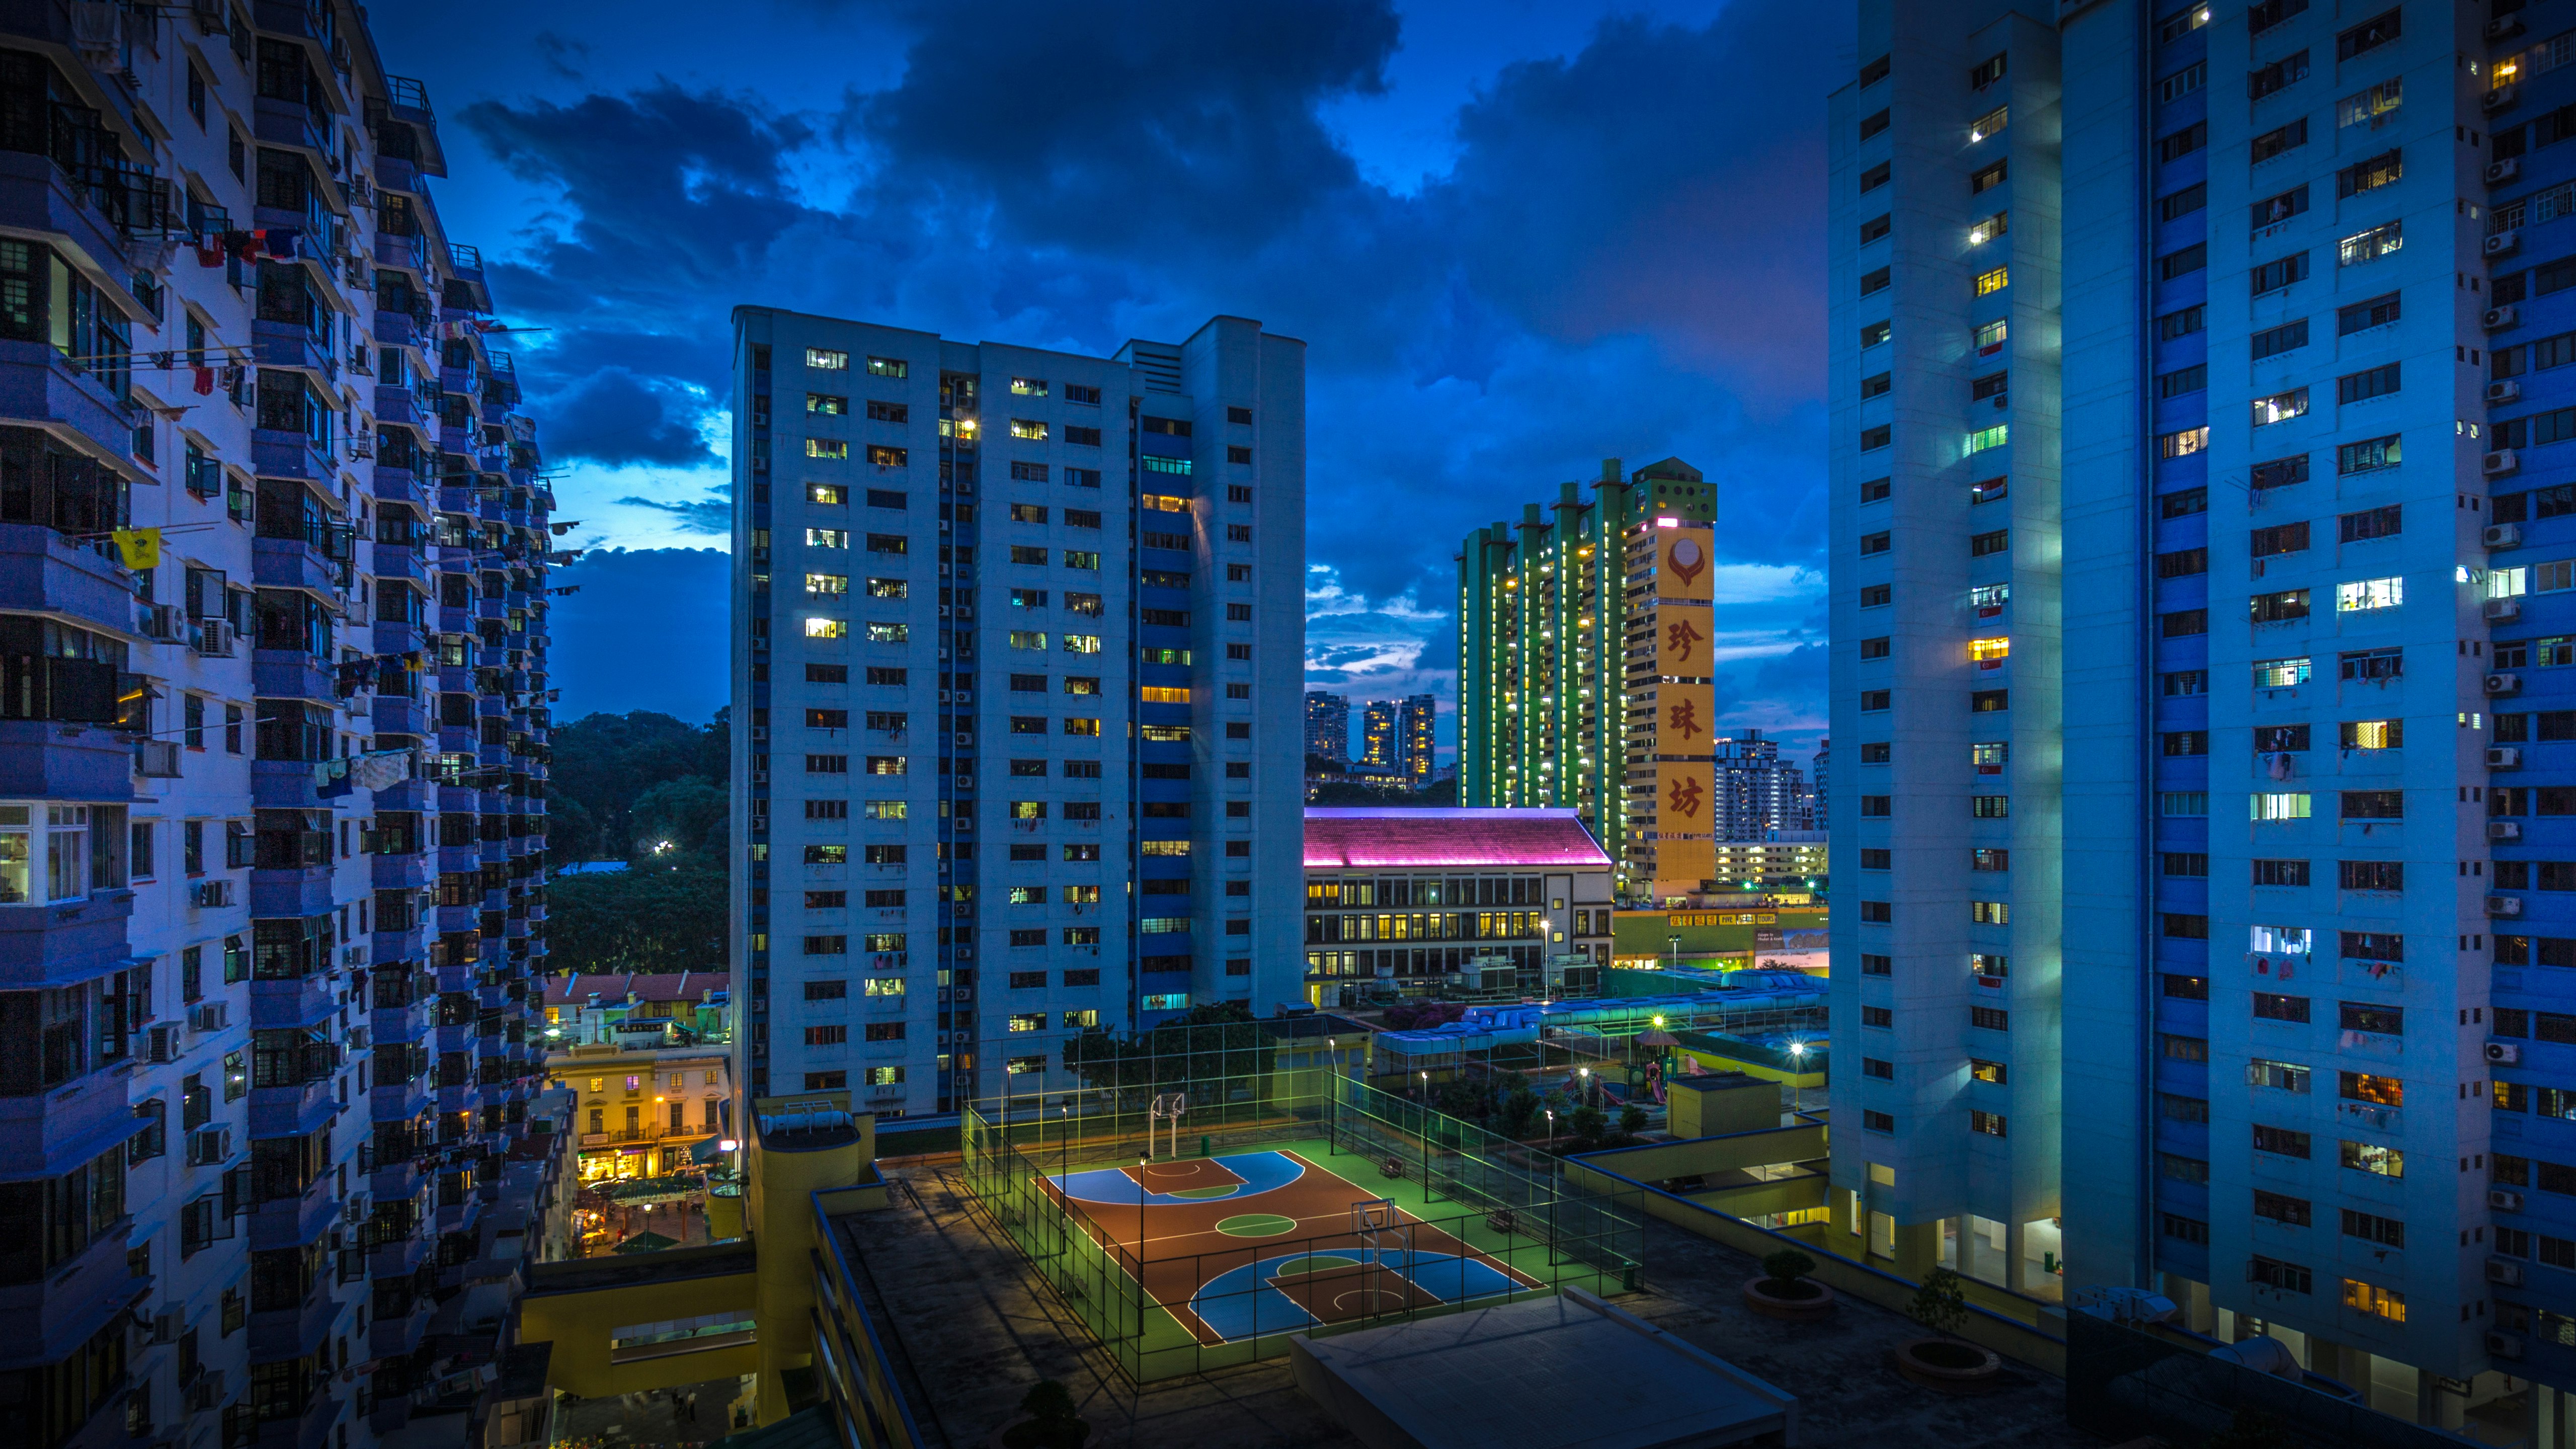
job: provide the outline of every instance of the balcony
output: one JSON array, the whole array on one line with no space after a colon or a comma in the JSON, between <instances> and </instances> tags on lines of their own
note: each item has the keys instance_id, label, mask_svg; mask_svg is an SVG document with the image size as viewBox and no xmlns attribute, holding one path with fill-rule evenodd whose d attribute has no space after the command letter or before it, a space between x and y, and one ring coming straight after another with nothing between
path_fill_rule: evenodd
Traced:
<instances>
[{"instance_id":1,"label":"balcony","mask_svg":"<svg viewBox=\"0 0 2576 1449\"><path fill-rule=\"evenodd\" d=\"M337 496L336 465L329 443L303 432L277 428L256 428L253 433L253 465L262 477L307 480Z\"/></svg>"},{"instance_id":2,"label":"balcony","mask_svg":"<svg viewBox=\"0 0 2576 1449\"><path fill-rule=\"evenodd\" d=\"M0 151L0 219L16 230L32 233L94 264L101 273L128 276L140 262L129 250L143 237L157 238L171 222L171 195L167 181L140 170L93 164L67 170L48 156L30 152ZM94 126L83 128L76 108L57 107L54 124L91 136L101 135Z\"/></svg>"},{"instance_id":3,"label":"balcony","mask_svg":"<svg viewBox=\"0 0 2576 1449\"><path fill-rule=\"evenodd\" d=\"M134 899L129 889L95 891L81 900L46 904L0 905L0 989L20 990L61 987L87 981L124 966L133 953L128 944L127 927ZM6 758L6 733L0 731L0 758ZM6 1108L0 1108L0 1121L6 1121Z\"/></svg>"},{"instance_id":4,"label":"balcony","mask_svg":"<svg viewBox=\"0 0 2576 1449\"><path fill-rule=\"evenodd\" d=\"M431 732L421 701L397 694L377 694L372 702L372 722L377 733L417 736ZM393 805L386 800L386 791L378 791L376 802L379 808L407 809L424 808L416 805Z\"/></svg>"},{"instance_id":5,"label":"balcony","mask_svg":"<svg viewBox=\"0 0 2576 1449\"><path fill-rule=\"evenodd\" d=\"M264 367L294 369L311 373L324 383L336 380L340 371L328 334L317 334L301 323L256 319L253 323L253 343L258 364Z\"/></svg>"},{"instance_id":6,"label":"balcony","mask_svg":"<svg viewBox=\"0 0 2576 1449\"><path fill-rule=\"evenodd\" d=\"M344 1305L333 1295L327 1272L318 1279L302 1303L293 1309L251 1313L249 1320L251 1357L258 1362L300 1357L325 1347Z\"/></svg>"},{"instance_id":7,"label":"balcony","mask_svg":"<svg viewBox=\"0 0 2576 1449\"><path fill-rule=\"evenodd\" d=\"M343 588L343 576L351 561L350 537L346 529L321 529L311 537L278 537L264 533L253 540L253 581L257 587L302 590L327 599L337 599Z\"/></svg>"},{"instance_id":8,"label":"balcony","mask_svg":"<svg viewBox=\"0 0 2576 1449\"><path fill-rule=\"evenodd\" d=\"M377 854L372 857L372 886L376 890L419 889L432 885L435 878L430 855L425 851L416 851L404 854ZM384 809L380 794L378 808Z\"/></svg>"},{"instance_id":9,"label":"balcony","mask_svg":"<svg viewBox=\"0 0 2576 1449\"><path fill-rule=\"evenodd\" d=\"M33 524L0 524L0 611L46 613L107 631L132 632L135 613L131 574L89 545L73 542L52 528Z\"/></svg>"},{"instance_id":10,"label":"balcony","mask_svg":"<svg viewBox=\"0 0 2576 1449\"><path fill-rule=\"evenodd\" d=\"M254 1087L250 1095L249 1125L251 1137L263 1138L309 1135L334 1119L340 1113L332 1078L324 1076L307 1081L271 1087Z\"/></svg>"},{"instance_id":11,"label":"balcony","mask_svg":"<svg viewBox=\"0 0 2576 1449\"><path fill-rule=\"evenodd\" d=\"M306 1028L327 1023L337 1014L340 993L334 976L319 974L299 979L256 979L249 983L250 1023L254 1029Z\"/></svg>"},{"instance_id":12,"label":"balcony","mask_svg":"<svg viewBox=\"0 0 2576 1449\"><path fill-rule=\"evenodd\" d=\"M133 734L96 722L66 718L0 719L0 793L15 798L78 800L99 803L133 799L132 778L136 763ZM0 660L0 676L17 676L19 664L43 675L39 707L54 713L93 713L97 699L100 681L115 689L113 666L84 669L91 661L22 658Z\"/></svg>"},{"instance_id":13,"label":"balcony","mask_svg":"<svg viewBox=\"0 0 2576 1449\"><path fill-rule=\"evenodd\" d=\"M303 651L261 648L253 650L254 690L259 697L273 699L300 699L336 705L341 697L334 673L326 663Z\"/></svg>"},{"instance_id":14,"label":"balcony","mask_svg":"<svg viewBox=\"0 0 2576 1449\"><path fill-rule=\"evenodd\" d=\"M12 1328L7 1345L0 1348L0 1370L61 1362L149 1292L152 1280L132 1275L126 1255L126 1241L132 1225L130 1217L106 1226L77 1255L57 1265L38 1282L0 1289L0 1313L6 1313Z\"/></svg>"},{"instance_id":15,"label":"balcony","mask_svg":"<svg viewBox=\"0 0 2576 1449\"><path fill-rule=\"evenodd\" d=\"M43 343L0 340L0 417L33 424L57 422L76 430L103 456L124 459L135 445L135 429L143 414L131 402L115 394L92 373L64 362L63 354Z\"/></svg>"},{"instance_id":16,"label":"balcony","mask_svg":"<svg viewBox=\"0 0 2576 1449\"><path fill-rule=\"evenodd\" d=\"M261 95L255 99L254 130L257 138L263 145L296 149L312 153L318 169L326 174L332 169L327 115L317 115L303 103Z\"/></svg>"}]
</instances>

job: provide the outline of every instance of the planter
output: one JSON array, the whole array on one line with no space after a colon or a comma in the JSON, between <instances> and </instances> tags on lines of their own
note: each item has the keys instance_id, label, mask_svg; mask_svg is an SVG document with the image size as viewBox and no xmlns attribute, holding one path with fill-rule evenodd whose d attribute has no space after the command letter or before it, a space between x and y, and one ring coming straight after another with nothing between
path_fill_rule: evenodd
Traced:
<instances>
[{"instance_id":1,"label":"planter","mask_svg":"<svg viewBox=\"0 0 2576 1449\"><path fill-rule=\"evenodd\" d=\"M1905 1377L1918 1384L1951 1393L1979 1393L1991 1386L2001 1373L2001 1358L1991 1351L1955 1339L1929 1338L1906 1341L1894 1351L1897 1367Z\"/></svg>"},{"instance_id":2,"label":"planter","mask_svg":"<svg viewBox=\"0 0 2576 1449\"><path fill-rule=\"evenodd\" d=\"M1789 1287L1806 1290L1803 1294L1782 1294L1770 1290L1765 1286L1775 1281L1763 1275L1745 1281L1741 1291L1742 1300L1752 1311L1770 1318L1795 1321L1814 1320L1830 1316L1835 1309L1836 1297L1830 1288L1811 1279L1796 1279Z\"/></svg>"}]
</instances>

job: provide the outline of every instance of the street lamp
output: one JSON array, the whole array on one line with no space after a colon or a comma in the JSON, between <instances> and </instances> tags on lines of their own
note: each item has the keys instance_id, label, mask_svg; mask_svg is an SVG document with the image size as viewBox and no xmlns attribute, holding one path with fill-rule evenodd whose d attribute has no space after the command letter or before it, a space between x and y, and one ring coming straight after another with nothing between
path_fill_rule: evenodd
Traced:
<instances>
[{"instance_id":1,"label":"street lamp","mask_svg":"<svg viewBox=\"0 0 2576 1449\"><path fill-rule=\"evenodd\" d=\"M1548 1122L1548 1149L1552 1154L1553 1148L1554 1126L1554 1113L1552 1109L1548 1109L1544 1112Z\"/></svg>"},{"instance_id":2,"label":"street lamp","mask_svg":"<svg viewBox=\"0 0 2576 1449\"><path fill-rule=\"evenodd\" d=\"M1588 1066L1578 1068L1579 1083L1578 1102L1586 1104L1590 1104L1591 1075Z\"/></svg>"}]
</instances>

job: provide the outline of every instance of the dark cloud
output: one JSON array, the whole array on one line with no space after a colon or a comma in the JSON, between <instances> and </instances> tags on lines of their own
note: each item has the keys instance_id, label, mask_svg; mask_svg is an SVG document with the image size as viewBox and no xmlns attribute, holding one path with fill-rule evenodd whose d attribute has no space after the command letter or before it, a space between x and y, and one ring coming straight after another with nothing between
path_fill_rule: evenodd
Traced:
<instances>
[{"instance_id":1,"label":"dark cloud","mask_svg":"<svg viewBox=\"0 0 2576 1449\"><path fill-rule=\"evenodd\" d=\"M580 592L551 601L553 684L562 691L557 717L571 720L593 712L621 713L649 708L692 721L704 721L726 702L727 608L730 554L715 549L593 550L573 563L556 568L553 583L578 586ZM699 667L674 667L678 661L698 661Z\"/></svg>"},{"instance_id":2,"label":"dark cloud","mask_svg":"<svg viewBox=\"0 0 2576 1449\"><path fill-rule=\"evenodd\" d=\"M642 378L622 367L611 367L583 374L570 374L542 403L548 453L563 459L584 459L604 464L713 465L721 461L696 429L705 404L670 378Z\"/></svg>"},{"instance_id":3,"label":"dark cloud","mask_svg":"<svg viewBox=\"0 0 2576 1449\"><path fill-rule=\"evenodd\" d=\"M563 80L579 82L585 78L580 67L589 58L590 48L587 43L571 39L551 30L539 31L534 38L534 46L546 67Z\"/></svg>"},{"instance_id":4,"label":"dark cloud","mask_svg":"<svg viewBox=\"0 0 2576 1449\"><path fill-rule=\"evenodd\" d=\"M515 319L556 328L519 360L554 456L675 466L712 463L699 429L729 389L729 308L747 302L867 318L956 336L1107 353L1130 336L1184 336L1213 311L1251 316L1310 343L1309 556L1378 619L1337 647L1402 634L1419 643L1414 672L1446 667L1456 548L1467 529L1598 473L1600 458L1685 457L1719 485L1728 559L1822 566L1822 99L1850 17L1774 0L1738 0L1705 27L1612 19L1572 56L1507 66L1457 114L1455 168L1403 196L1367 181L1318 115L1379 91L1399 30L1387 0L1126 0L1109 14L1052 0L1016 0L971 10L907 0L913 38L900 79L815 118L780 113L756 97L660 83L626 94L468 106L464 125L515 175L560 200L494 281ZM1748 665L1739 698L1770 698L1763 665ZM701 502L646 505L702 524L713 516ZM1783 681L1822 693L1813 671Z\"/></svg>"},{"instance_id":5,"label":"dark cloud","mask_svg":"<svg viewBox=\"0 0 2576 1449\"><path fill-rule=\"evenodd\" d=\"M732 505L729 495L678 502L666 502L630 495L618 498L616 503L659 511L671 516L676 526L683 532L716 536L726 536L731 532Z\"/></svg>"}]
</instances>

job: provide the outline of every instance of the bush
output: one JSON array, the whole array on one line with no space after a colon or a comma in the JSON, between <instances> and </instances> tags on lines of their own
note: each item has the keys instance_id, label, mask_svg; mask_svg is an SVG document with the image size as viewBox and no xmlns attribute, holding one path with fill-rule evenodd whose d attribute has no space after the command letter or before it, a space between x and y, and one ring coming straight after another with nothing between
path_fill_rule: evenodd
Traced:
<instances>
[{"instance_id":1,"label":"bush","mask_svg":"<svg viewBox=\"0 0 2576 1449\"><path fill-rule=\"evenodd\" d=\"M1910 1317L1927 1329L1937 1333L1955 1333L1966 1321L1968 1310L1959 1275L1947 1267L1935 1267L1925 1275L1906 1311Z\"/></svg>"},{"instance_id":2,"label":"bush","mask_svg":"<svg viewBox=\"0 0 2576 1449\"><path fill-rule=\"evenodd\" d=\"M1618 1130L1624 1136L1633 1137L1642 1131L1648 1122L1649 1115L1644 1108L1634 1103L1629 1103L1622 1108L1618 1120Z\"/></svg>"},{"instance_id":3,"label":"bush","mask_svg":"<svg viewBox=\"0 0 2576 1449\"><path fill-rule=\"evenodd\" d=\"M1008 1429L1003 1437L1012 1449L1080 1449L1092 1427L1080 1418L1072 1395L1061 1382L1049 1379L1034 1384L1018 1405L1027 1420Z\"/></svg>"},{"instance_id":4,"label":"bush","mask_svg":"<svg viewBox=\"0 0 2576 1449\"><path fill-rule=\"evenodd\" d=\"M1540 1111L1540 1099L1528 1087L1525 1080L1515 1080L1503 1099L1499 1109L1500 1128L1504 1135L1515 1139L1526 1138L1530 1133Z\"/></svg>"},{"instance_id":5,"label":"bush","mask_svg":"<svg viewBox=\"0 0 2576 1449\"><path fill-rule=\"evenodd\" d=\"M1799 1250L1785 1248L1766 1255L1759 1262L1766 1276L1765 1287L1775 1291L1788 1288L1813 1271L1817 1265L1813 1258Z\"/></svg>"}]
</instances>

